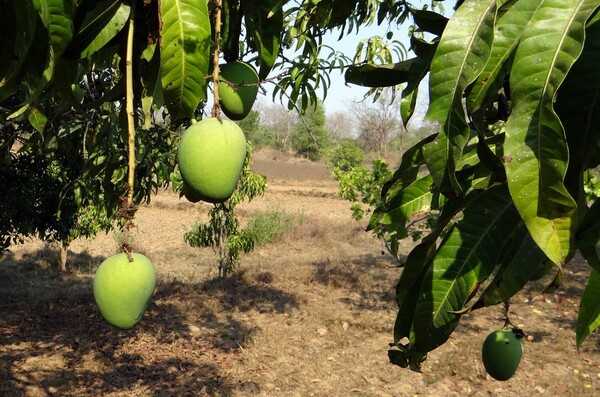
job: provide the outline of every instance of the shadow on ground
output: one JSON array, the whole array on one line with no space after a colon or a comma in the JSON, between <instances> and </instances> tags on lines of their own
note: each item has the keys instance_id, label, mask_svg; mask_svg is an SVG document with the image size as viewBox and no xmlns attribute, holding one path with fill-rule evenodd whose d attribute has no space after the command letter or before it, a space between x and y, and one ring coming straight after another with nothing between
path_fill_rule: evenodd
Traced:
<instances>
[{"instance_id":1,"label":"shadow on ground","mask_svg":"<svg viewBox=\"0 0 600 397\"><path fill-rule=\"evenodd\" d=\"M41 259L46 253L38 252L19 260L9 253L0 259L0 396L42 395L102 395L114 392L142 391L152 395L211 395L228 396L238 389L260 391L259 385L239 382L226 376L223 370L239 353L239 348L251 339L256 329L241 318L240 314L249 311L284 313L298 307L296 297L259 280L251 280L241 273L224 280L212 280L197 284L187 284L175 282L159 283L153 301L141 322L131 330L120 330L105 324L97 311L91 291L91 276L61 275L47 268ZM84 255L73 260L100 262L103 258Z\"/></svg>"}]
</instances>

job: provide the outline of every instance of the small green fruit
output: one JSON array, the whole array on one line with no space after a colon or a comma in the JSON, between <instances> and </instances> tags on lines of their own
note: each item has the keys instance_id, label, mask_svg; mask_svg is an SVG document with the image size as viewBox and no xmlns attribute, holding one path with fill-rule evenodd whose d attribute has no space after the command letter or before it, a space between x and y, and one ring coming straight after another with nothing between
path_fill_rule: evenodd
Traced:
<instances>
[{"instance_id":1,"label":"small green fruit","mask_svg":"<svg viewBox=\"0 0 600 397\"><path fill-rule=\"evenodd\" d=\"M493 332L487 336L482 349L482 358L484 366L489 375L497 380L504 381L509 379L515 374L521 359L523 351L521 342L513 330L507 329L502 329Z\"/></svg>"},{"instance_id":2,"label":"small green fruit","mask_svg":"<svg viewBox=\"0 0 600 397\"><path fill-rule=\"evenodd\" d=\"M219 121L215 118L209 118L196 123L189 127L184 133L178 151L178 162L183 180L194 194L191 194L192 198L197 198L214 203L226 201L234 191L242 170L246 154L246 141L243 133L237 124L228 120Z\"/></svg>"},{"instance_id":3,"label":"small green fruit","mask_svg":"<svg viewBox=\"0 0 600 397\"><path fill-rule=\"evenodd\" d=\"M221 74L221 80L218 87L221 108L228 117L233 120L240 120L246 117L252 108L256 98L258 90L259 77L253 67L243 62L238 61L229 63L220 66Z\"/></svg>"},{"instance_id":4,"label":"small green fruit","mask_svg":"<svg viewBox=\"0 0 600 397\"><path fill-rule=\"evenodd\" d=\"M155 268L148 258L143 255L136 253L132 254L133 262L130 262L126 254L122 253L110 257L103 261L96 272L93 284L94 297L102 315L107 322L119 328L128 329L132 327L141 319L155 288Z\"/></svg>"}]
</instances>

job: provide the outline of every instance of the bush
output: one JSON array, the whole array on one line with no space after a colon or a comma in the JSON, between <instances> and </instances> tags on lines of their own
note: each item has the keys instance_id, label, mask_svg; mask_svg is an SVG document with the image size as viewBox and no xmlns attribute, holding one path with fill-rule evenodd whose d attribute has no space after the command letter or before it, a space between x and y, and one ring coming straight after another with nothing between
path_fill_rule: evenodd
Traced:
<instances>
[{"instance_id":1,"label":"bush","mask_svg":"<svg viewBox=\"0 0 600 397\"><path fill-rule=\"evenodd\" d=\"M328 159L331 168L346 172L357 166L361 165L364 159L364 152L354 141L346 139L340 142L329 152Z\"/></svg>"},{"instance_id":2,"label":"bush","mask_svg":"<svg viewBox=\"0 0 600 397\"><path fill-rule=\"evenodd\" d=\"M264 245L276 241L292 228L295 219L290 215L281 211L268 211L257 214L251 218L244 232L254 241L257 246Z\"/></svg>"}]
</instances>

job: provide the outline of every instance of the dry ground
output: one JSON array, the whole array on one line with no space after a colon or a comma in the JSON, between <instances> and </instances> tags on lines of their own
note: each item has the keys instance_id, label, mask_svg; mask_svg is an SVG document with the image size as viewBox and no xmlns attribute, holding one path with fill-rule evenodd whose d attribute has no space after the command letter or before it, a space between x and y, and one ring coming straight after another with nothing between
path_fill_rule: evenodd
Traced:
<instances>
[{"instance_id":1,"label":"dry ground","mask_svg":"<svg viewBox=\"0 0 600 397\"><path fill-rule=\"evenodd\" d=\"M420 374L388 364L386 353L394 318L393 287L400 273L389 257L382 254L380 245L350 218L349 204L335 198L336 186L322 166L270 153L259 153L255 168L271 177L267 196L241 208L244 219L259 211L278 209L296 215L296 227L283 238L243 258L242 271L226 281L214 280L214 258L209 250L192 249L183 243L182 236L196 219L206 216L207 207L191 205L169 192L162 193L137 215L136 248L150 257L158 268L160 282L152 304L141 323L131 331L114 330L98 317L89 286L95 267L117 249L114 235L102 235L92 241L76 241L70 249L72 274L63 276L48 268L55 254L36 240L15 248L0 260L0 396L414 396L493 396L600 396L600 336L592 336L580 352L575 351L573 323L587 270L579 261L568 267L561 289L537 297L530 290L514 299L512 319L534 338L525 344L525 356L516 377L507 382L496 382L487 377L479 360L480 346L487 333L501 325L499 308L488 308L466 316L448 344L431 353Z\"/></svg>"}]
</instances>

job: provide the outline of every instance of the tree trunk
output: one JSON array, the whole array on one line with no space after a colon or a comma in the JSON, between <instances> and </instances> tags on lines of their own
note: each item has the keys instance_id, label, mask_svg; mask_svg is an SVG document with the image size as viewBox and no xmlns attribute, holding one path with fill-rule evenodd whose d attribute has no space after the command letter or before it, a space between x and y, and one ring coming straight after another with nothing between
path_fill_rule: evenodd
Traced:
<instances>
[{"instance_id":1,"label":"tree trunk","mask_svg":"<svg viewBox=\"0 0 600 397\"><path fill-rule=\"evenodd\" d=\"M67 271L68 249L69 245L68 242L60 242L59 245L59 262L58 260L59 269L61 273L66 273Z\"/></svg>"}]
</instances>

